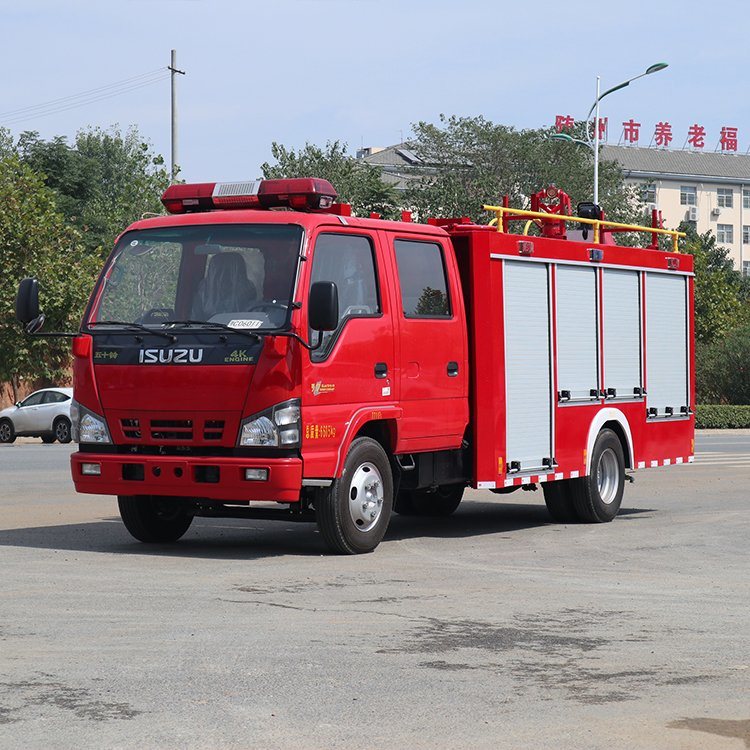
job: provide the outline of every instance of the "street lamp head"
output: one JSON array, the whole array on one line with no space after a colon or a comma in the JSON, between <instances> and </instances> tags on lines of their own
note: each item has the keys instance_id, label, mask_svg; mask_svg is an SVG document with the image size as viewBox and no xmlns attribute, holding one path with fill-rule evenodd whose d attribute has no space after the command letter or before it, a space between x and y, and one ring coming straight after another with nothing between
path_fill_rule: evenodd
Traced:
<instances>
[{"instance_id":1,"label":"street lamp head","mask_svg":"<svg viewBox=\"0 0 750 750\"><path fill-rule=\"evenodd\" d=\"M569 134L562 133L551 134L550 138L555 140L566 141L570 142L574 140Z\"/></svg>"},{"instance_id":2,"label":"street lamp head","mask_svg":"<svg viewBox=\"0 0 750 750\"><path fill-rule=\"evenodd\" d=\"M664 62L659 62L648 67L645 72L646 75L657 72L666 68L668 64Z\"/></svg>"}]
</instances>

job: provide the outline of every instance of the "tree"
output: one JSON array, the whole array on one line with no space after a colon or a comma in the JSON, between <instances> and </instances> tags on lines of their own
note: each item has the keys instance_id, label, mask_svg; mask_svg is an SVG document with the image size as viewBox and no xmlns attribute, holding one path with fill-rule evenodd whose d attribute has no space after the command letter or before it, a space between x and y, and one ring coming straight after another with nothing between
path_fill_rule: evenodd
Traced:
<instances>
[{"instance_id":1,"label":"tree","mask_svg":"<svg viewBox=\"0 0 750 750\"><path fill-rule=\"evenodd\" d=\"M15 318L14 301L18 281L25 276L37 276L40 280L40 303L47 317L46 330L69 330L77 327L100 262L85 252L79 232L69 226L57 208L53 191L45 186L42 178L16 155L7 153L0 157L0 226L0 282L0 381L10 381L16 400L20 380L24 378L52 382L67 378L69 341L57 339L32 339L25 336Z\"/></svg>"},{"instance_id":2,"label":"tree","mask_svg":"<svg viewBox=\"0 0 750 750\"><path fill-rule=\"evenodd\" d=\"M302 149L294 150L274 142L271 149L275 164L264 163L261 168L263 176L268 179L279 178L316 177L329 180L338 192L338 200L351 204L355 215L365 216L374 211L387 218L395 218L398 198L393 187L385 183L378 168L349 156L346 145L334 140L321 147L308 143Z\"/></svg>"},{"instance_id":3,"label":"tree","mask_svg":"<svg viewBox=\"0 0 750 750\"><path fill-rule=\"evenodd\" d=\"M488 215L482 208L483 204L497 204L506 193L514 207L528 208L530 195L553 183L570 195L573 204L592 200L593 156L589 150L577 144L550 140L550 129L517 130L512 127L493 123L482 117L441 116L438 124L420 122L415 125L409 147L423 163L414 170L422 175L416 186L408 191L407 202L416 208L420 219L430 216L468 216L481 223L486 223ZM638 193L626 185L619 164L601 160L599 169L600 201L610 220L633 223L641 218Z\"/></svg>"},{"instance_id":4,"label":"tree","mask_svg":"<svg viewBox=\"0 0 750 750\"><path fill-rule=\"evenodd\" d=\"M170 182L163 157L154 154L135 128L131 128L123 134L116 126L106 131L99 128L79 131L73 146L68 145L66 138L60 136L44 142L36 132L26 132L21 135L17 147L22 160L32 168L45 176L46 185L54 191L60 209L66 217L81 233L87 251L102 256L108 253L116 236L128 225L146 213L163 213L160 197Z\"/></svg>"},{"instance_id":5,"label":"tree","mask_svg":"<svg viewBox=\"0 0 750 750\"><path fill-rule=\"evenodd\" d=\"M681 251L694 255L695 279L695 329L696 339L699 344L706 344L721 338L729 331L745 323L750 322L750 308L747 303L750 296L747 281L735 270L727 249L717 244L715 236L709 231L703 234L698 234L693 224L684 221L680 226L680 230L686 232L686 237L681 242Z\"/></svg>"},{"instance_id":6,"label":"tree","mask_svg":"<svg viewBox=\"0 0 750 750\"><path fill-rule=\"evenodd\" d=\"M705 404L723 403L734 404L750 404L750 324L745 324L732 330L711 342L698 347L696 367L696 386L698 402Z\"/></svg>"}]
</instances>

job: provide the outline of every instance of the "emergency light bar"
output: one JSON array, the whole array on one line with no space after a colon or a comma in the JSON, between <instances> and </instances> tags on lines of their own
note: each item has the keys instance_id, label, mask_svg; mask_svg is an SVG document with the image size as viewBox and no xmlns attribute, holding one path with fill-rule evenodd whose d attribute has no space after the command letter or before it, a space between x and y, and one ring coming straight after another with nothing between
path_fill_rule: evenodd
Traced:
<instances>
[{"instance_id":1,"label":"emergency light bar","mask_svg":"<svg viewBox=\"0 0 750 750\"><path fill-rule=\"evenodd\" d=\"M287 179L258 180L234 183L201 183L172 185L165 191L161 199L166 210L171 214L220 210L288 208L295 210L324 210L331 207L337 195L336 191L328 180L316 178L295 178Z\"/></svg>"}]
</instances>

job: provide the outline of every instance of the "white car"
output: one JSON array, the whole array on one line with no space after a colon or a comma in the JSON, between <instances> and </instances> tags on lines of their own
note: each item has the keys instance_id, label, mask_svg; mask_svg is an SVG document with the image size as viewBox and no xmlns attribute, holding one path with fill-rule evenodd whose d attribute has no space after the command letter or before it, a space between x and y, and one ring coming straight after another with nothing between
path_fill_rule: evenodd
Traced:
<instances>
[{"instance_id":1,"label":"white car","mask_svg":"<svg viewBox=\"0 0 750 750\"><path fill-rule=\"evenodd\" d=\"M0 411L0 443L13 443L17 436L41 437L43 443L53 443L56 439L61 443L69 443L71 439L71 430L70 409L73 392L72 388L47 388L34 392L22 401L12 406Z\"/></svg>"}]
</instances>

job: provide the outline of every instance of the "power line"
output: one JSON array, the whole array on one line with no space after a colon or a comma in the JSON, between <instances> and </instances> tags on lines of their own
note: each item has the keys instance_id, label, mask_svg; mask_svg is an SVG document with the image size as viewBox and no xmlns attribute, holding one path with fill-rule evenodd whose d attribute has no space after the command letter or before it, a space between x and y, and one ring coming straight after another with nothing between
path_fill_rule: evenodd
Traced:
<instances>
[{"instance_id":1,"label":"power line","mask_svg":"<svg viewBox=\"0 0 750 750\"><path fill-rule=\"evenodd\" d=\"M26 120L47 116L125 94L160 82L169 78L170 72L165 67L156 70L93 89L53 100L43 103L5 112L0 114L0 120L5 124L12 124Z\"/></svg>"}]
</instances>

